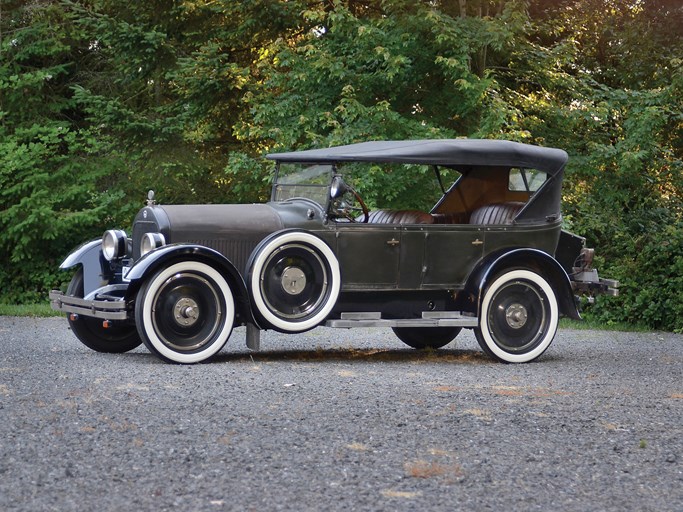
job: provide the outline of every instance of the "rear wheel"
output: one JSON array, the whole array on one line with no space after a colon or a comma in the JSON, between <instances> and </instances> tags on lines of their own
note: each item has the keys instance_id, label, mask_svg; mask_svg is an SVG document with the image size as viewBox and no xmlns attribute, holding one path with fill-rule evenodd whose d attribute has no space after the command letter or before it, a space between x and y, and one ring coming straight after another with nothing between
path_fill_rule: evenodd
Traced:
<instances>
[{"instance_id":1,"label":"rear wheel","mask_svg":"<svg viewBox=\"0 0 683 512\"><path fill-rule=\"evenodd\" d=\"M188 364L200 362L211 358L225 345L231 333L235 317L235 305L232 291L228 282L218 271L209 265L193 260L173 264L161 270L143 284L138 294L135 309L136 321L140 335L147 348L154 354L167 361Z\"/></svg>"},{"instance_id":2,"label":"rear wheel","mask_svg":"<svg viewBox=\"0 0 683 512\"><path fill-rule=\"evenodd\" d=\"M537 358L549 347L557 331L559 316L559 311L557 299L550 285L540 274L527 270L511 270L497 277L486 289L482 302L479 323L479 327L474 329L475 337L485 353L503 362L515 363L528 362Z\"/></svg>"},{"instance_id":3,"label":"rear wheel","mask_svg":"<svg viewBox=\"0 0 683 512\"><path fill-rule=\"evenodd\" d=\"M104 328L102 319L84 316L76 316L72 320L71 315L67 315L67 320L72 331L83 344L95 351L107 353L124 353L137 347L142 343L135 326L114 324L108 328ZM83 268L81 267L76 272L67 288L66 295L80 298L84 297L84 287Z\"/></svg>"},{"instance_id":4,"label":"rear wheel","mask_svg":"<svg viewBox=\"0 0 683 512\"><path fill-rule=\"evenodd\" d=\"M437 349L445 346L455 339L462 329L459 327L392 327L393 331L399 339L409 346L416 349Z\"/></svg>"}]
</instances>

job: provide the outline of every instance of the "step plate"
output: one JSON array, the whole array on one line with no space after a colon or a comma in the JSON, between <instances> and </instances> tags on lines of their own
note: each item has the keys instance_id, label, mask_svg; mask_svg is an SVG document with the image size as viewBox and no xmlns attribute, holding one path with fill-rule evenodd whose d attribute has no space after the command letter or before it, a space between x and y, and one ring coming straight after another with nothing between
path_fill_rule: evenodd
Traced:
<instances>
[{"instance_id":1,"label":"step plate","mask_svg":"<svg viewBox=\"0 0 683 512\"><path fill-rule=\"evenodd\" d=\"M400 319L382 319L380 313L342 313L342 318L327 321L324 326L335 328L372 327L474 327L478 326L478 318L473 316L468 316L464 315L459 312L423 312L422 318Z\"/></svg>"}]
</instances>

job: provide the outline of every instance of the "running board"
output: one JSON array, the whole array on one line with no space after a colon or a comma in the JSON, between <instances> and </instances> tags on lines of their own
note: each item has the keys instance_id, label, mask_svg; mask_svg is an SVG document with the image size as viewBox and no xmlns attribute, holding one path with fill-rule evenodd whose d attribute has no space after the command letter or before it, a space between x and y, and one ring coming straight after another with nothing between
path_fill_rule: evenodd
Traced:
<instances>
[{"instance_id":1,"label":"running board","mask_svg":"<svg viewBox=\"0 0 683 512\"><path fill-rule=\"evenodd\" d=\"M396 319L383 319L380 312L347 312L341 313L341 319L328 320L324 325L328 327L339 328L368 327L474 327L478 326L478 318L460 312L448 311L427 311L422 313L422 318Z\"/></svg>"}]
</instances>

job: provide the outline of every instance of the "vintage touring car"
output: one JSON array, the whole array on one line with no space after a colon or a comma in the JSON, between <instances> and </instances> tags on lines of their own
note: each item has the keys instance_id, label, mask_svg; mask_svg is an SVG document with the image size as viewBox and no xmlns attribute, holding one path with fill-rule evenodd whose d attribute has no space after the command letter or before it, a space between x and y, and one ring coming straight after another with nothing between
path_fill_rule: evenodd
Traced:
<instances>
[{"instance_id":1,"label":"vintage touring car","mask_svg":"<svg viewBox=\"0 0 683 512\"><path fill-rule=\"evenodd\" d=\"M212 358L225 344L235 326L246 325L246 345L258 350L262 328L295 334L320 326L343 328L375 326L391 328L401 341L414 348L440 348L453 340L463 327L472 329L484 353L503 362L528 362L542 355L555 336L560 315L578 319L577 296L619 292L617 282L599 278L592 265L593 249L586 249L584 239L561 229L561 186L567 155L564 151L505 141L456 139L452 140L375 141L330 148L267 155L276 163L271 199L267 204L227 205L158 205L152 194L134 219L131 237L117 228L105 232L103 238L86 243L66 258L61 269L77 268L66 292L50 292L52 308L65 312L74 334L87 346L101 352L126 352L143 342L152 353L169 362L194 363ZM368 208L346 175L363 180L363 164L398 172L431 172L440 198L430 211Z\"/></svg>"}]
</instances>

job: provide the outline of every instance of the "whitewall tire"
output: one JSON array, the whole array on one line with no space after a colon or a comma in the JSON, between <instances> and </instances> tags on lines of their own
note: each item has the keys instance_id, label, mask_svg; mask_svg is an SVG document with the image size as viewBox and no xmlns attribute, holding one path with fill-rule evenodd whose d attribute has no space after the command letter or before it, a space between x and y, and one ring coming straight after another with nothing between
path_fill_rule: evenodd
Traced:
<instances>
[{"instance_id":1,"label":"whitewall tire","mask_svg":"<svg viewBox=\"0 0 683 512\"><path fill-rule=\"evenodd\" d=\"M138 330L143 341L150 351L163 359L177 363L190 364L207 360L220 351L227 341L231 333L235 317L235 304L233 294L229 284L220 272L208 264L195 261L186 261L173 264L161 270L143 284L138 294L135 313Z\"/></svg>"},{"instance_id":2,"label":"whitewall tire","mask_svg":"<svg viewBox=\"0 0 683 512\"><path fill-rule=\"evenodd\" d=\"M519 269L509 271L499 276L486 288L482 301L480 311L479 327L474 329L476 339L487 354L504 362L513 363L529 362L537 358L547 350L556 334L559 318L559 310L557 298L551 286L540 274L527 270Z\"/></svg>"},{"instance_id":3,"label":"whitewall tire","mask_svg":"<svg viewBox=\"0 0 683 512\"><path fill-rule=\"evenodd\" d=\"M248 284L252 300L256 310L266 324L277 330L290 333L301 332L314 328L325 320L335 305L339 294L341 282L339 263L333 252L327 244L313 234L297 231L288 231L276 236L257 249L249 270Z\"/></svg>"}]
</instances>

